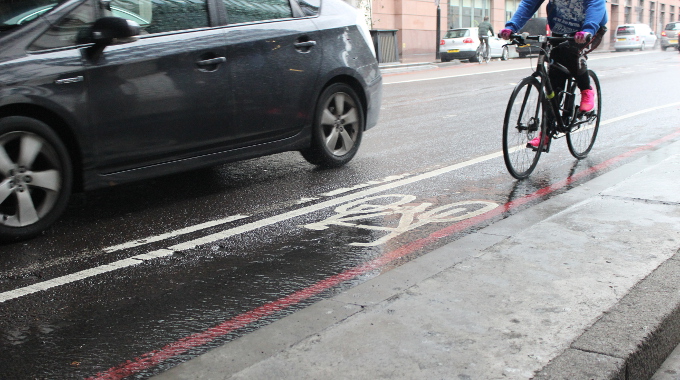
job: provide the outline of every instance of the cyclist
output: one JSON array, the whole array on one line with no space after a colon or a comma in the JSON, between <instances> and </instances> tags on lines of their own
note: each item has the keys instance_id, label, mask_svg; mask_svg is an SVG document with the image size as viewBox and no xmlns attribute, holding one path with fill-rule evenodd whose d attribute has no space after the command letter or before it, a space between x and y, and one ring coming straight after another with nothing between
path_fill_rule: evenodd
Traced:
<instances>
[{"instance_id":1,"label":"cyclist","mask_svg":"<svg viewBox=\"0 0 680 380\"><path fill-rule=\"evenodd\" d=\"M489 21L489 17L485 16L482 22L478 26L478 36L480 41L480 45L485 45L485 52L486 50L485 56L488 57L489 55L489 31L492 36L494 34L492 26Z\"/></svg>"},{"instance_id":2,"label":"cyclist","mask_svg":"<svg viewBox=\"0 0 680 380\"><path fill-rule=\"evenodd\" d=\"M575 38L576 45L562 43L554 47L551 53L552 60L567 68L576 81L578 87L581 91L581 101L579 107L580 111L587 112L594 108L594 93L591 87L586 62L586 57L580 54L592 37L592 45L591 52L599 44L606 30L605 24L607 23L606 0L550 0L546 8L548 15L548 23L554 36L571 36ZM544 0L522 0L512 18L499 33L499 37L508 40L511 34L520 30L531 16L536 13ZM568 75L555 67L551 67L548 75L556 95L562 91ZM540 141L538 137L530 142L533 147L537 147Z\"/></svg>"}]
</instances>

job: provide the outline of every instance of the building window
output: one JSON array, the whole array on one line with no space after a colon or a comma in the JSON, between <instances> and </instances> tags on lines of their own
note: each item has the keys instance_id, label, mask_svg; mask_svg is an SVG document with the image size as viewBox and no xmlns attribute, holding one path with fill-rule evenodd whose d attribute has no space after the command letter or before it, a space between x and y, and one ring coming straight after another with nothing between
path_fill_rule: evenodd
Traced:
<instances>
[{"instance_id":1,"label":"building window","mask_svg":"<svg viewBox=\"0 0 680 380\"><path fill-rule=\"evenodd\" d=\"M505 0L505 12L506 22L511 20L512 17L516 11L520 1L516 0Z\"/></svg>"},{"instance_id":2,"label":"building window","mask_svg":"<svg viewBox=\"0 0 680 380\"><path fill-rule=\"evenodd\" d=\"M450 0L449 2L448 19L449 29L468 27L474 27L478 26L485 16L490 16L490 0ZM516 2L514 0L507 0L508 1ZM518 4L520 0L516 0Z\"/></svg>"},{"instance_id":3,"label":"building window","mask_svg":"<svg viewBox=\"0 0 680 380\"><path fill-rule=\"evenodd\" d=\"M644 0L640 0L639 2L639 6L637 8L637 22L639 23L643 23L643 16L644 4Z\"/></svg>"}]
</instances>

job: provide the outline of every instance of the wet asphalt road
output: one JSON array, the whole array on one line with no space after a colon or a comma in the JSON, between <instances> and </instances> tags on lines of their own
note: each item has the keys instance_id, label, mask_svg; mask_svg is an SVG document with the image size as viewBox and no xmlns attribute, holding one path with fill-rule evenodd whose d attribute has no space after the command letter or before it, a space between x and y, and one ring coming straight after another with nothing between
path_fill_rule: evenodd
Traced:
<instances>
[{"instance_id":1,"label":"wet asphalt road","mask_svg":"<svg viewBox=\"0 0 680 380\"><path fill-rule=\"evenodd\" d=\"M334 170L317 170L293 152L73 196L67 213L46 235L27 242L0 246L0 367L0 378L146 378L343 289L357 284L519 210L507 204L596 166L605 171L639 156L634 155L615 162L609 161L680 130L680 59L677 52L652 51L641 53L604 53L592 55L589 66L598 73L602 85L603 121L594 150L586 160L574 160L561 140L543 157L531 178L518 183L507 174L499 153L504 107L515 83L530 73L530 59L445 66L436 69L385 73L384 98L379 125L365 134L359 154L348 166ZM602 171L582 177L557 191L564 192ZM531 208L541 198L521 206ZM32 291L23 296L20 289Z\"/></svg>"}]
</instances>

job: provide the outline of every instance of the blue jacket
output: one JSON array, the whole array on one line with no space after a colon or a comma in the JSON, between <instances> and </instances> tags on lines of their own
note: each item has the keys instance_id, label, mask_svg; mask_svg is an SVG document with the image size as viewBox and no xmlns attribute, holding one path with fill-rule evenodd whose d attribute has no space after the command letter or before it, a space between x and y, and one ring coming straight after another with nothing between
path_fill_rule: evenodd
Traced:
<instances>
[{"instance_id":1,"label":"blue jacket","mask_svg":"<svg viewBox=\"0 0 680 380\"><path fill-rule=\"evenodd\" d=\"M607 23L606 0L550 0L547 7L548 17L548 23L553 33L564 34L572 34L579 31L589 32L593 35L603 26ZM512 30L517 33L534 13L535 14L544 0L523 0L518 7L517 10L510 21L506 23L505 27Z\"/></svg>"}]
</instances>

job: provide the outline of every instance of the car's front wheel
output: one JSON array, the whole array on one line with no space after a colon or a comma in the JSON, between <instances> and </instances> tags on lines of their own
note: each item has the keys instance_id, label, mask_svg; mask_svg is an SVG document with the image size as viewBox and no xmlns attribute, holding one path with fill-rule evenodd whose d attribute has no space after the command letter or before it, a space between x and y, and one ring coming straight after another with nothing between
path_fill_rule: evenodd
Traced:
<instances>
[{"instance_id":1,"label":"car's front wheel","mask_svg":"<svg viewBox=\"0 0 680 380\"><path fill-rule=\"evenodd\" d=\"M73 174L70 157L64 145L56 133L44 123L35 119L21 116L13 116L0 119L0 241L14 241L29 238L39 234L57 220L66 207L71 193Z\"/></svg>"},{"instance_id":2,"label":"car's front wheel","mask_svg":"<svg viewBox=\"0 0 680 380\"><path fill-rule=\"evenodd\" d=\"M360 145L365 125L365 119L362 104L354 89L345 83L336 83L331 85L323 91L317 102L315 118L312 131L312 141L310 147L301 151L304 158L310 163L323 167L339 167L350 161L356 154Z\"/></svg>"}]
</instances>

